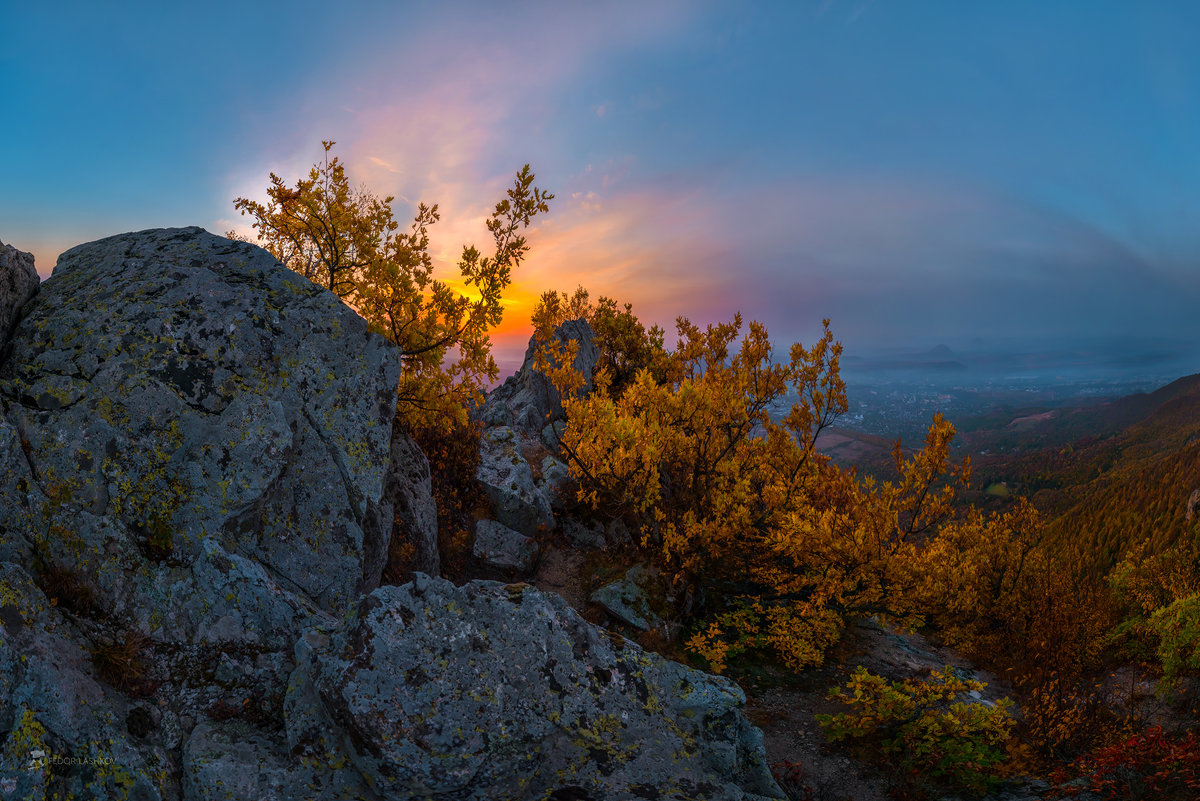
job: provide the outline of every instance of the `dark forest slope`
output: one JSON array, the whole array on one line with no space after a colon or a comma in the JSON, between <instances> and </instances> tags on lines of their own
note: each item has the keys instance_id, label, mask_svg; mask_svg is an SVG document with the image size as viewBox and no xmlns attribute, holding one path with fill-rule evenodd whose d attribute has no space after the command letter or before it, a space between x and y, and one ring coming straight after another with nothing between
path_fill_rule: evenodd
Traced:
<instances>
[{"instance_id":1,"label":"dark forest slope","mask_svg":"<svg viewBox=\"0 0 1200 801\"><path fill-rule=\"evenodd\" d=\"M986 487L999 482L1030 497L1051 521L1050 536L1061 548L1100 570L1108 569L1129 545L1150 540L1158 551L1178 539L1185 531L1187 499L1200 483L1200 374L1180 379L1153 393L1134 395L1101 406L1077 410L1040 424L1040 436L1057 424L1066 428L1053 436L1080 435L1060 446L1043 448L1016 456L995 456L976 460L976 486Z\"/></svg>"}]
</instances>

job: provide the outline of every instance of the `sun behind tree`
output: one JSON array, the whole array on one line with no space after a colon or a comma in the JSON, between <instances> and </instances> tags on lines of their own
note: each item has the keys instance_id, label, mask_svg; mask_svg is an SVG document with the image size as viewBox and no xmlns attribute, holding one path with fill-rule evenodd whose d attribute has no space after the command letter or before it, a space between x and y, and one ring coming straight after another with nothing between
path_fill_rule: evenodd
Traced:
<instances>
[{"instance_id":1,"label":"sun behind tree","mask_svg":"<svg viewBox=\"0 0 1200 801\"><path fill-rule=\"evenodd\" d=\"M314 167L292 187L272 172L265 204L245 198L234 199L235 209L253 218L260 244L289 268L331 290L359 312L375 330L401 348L403 367L398 393L398 411L412 427L448 428L466 423L466 410L488 382L498 378L498 369L490 352L489 331L500 323L503 311L501 296L530 247L521 233L538 213L547 213L552 195L536 187L529 165L524 165L486 223L494 241L494 253L484 256L472 245L464 246L458 266L464 285L479 294L474 300L435 278L427 228L440 219L437 205L420 204L408 231L402 231L392 212L393 195L380 199L363 187L352 188L338 157L329 158L334 141L323 141L325 160Z\"/></svg>"}]
</instances>

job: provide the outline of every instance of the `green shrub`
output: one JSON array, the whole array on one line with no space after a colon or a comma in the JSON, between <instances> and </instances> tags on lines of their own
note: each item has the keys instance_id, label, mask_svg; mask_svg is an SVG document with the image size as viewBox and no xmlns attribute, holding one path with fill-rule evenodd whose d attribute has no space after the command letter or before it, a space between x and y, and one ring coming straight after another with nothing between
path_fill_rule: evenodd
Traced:
<instances>
[{"instance_id":1,"label":"green shrub","mask_svg":"<svg viewBox=\"0 0 1200 801\"><path fill-rule=\"evenodd\" d=\"M1173 601L1170 605L1159 609L1150 616L1149 627L1159 637L1158 652L1164 674L1170 680L1183 671L1200 669L1200 593Z\"/></svg>"},{"instance_id":2,"label":"green shrub","mask_svg":"<svg viewBox=\"0 0 1200 801\"><path fill-rule=\"evenodd\" d=\"M848 713L816 716L830 741L853 740L896 761L906 774L918 774L939 787L982 794L999 781L998 768L1007 757L1003 748L1014 724L1008 711L1013 702L1006 698L992 705L981 702L967 703L955 700L961 695L985 688L985 683L959 678L950 666L927 679L891 682L858 666L844 687L832 689L829 696L853 708Z\"/></svg>"}]
</instances>

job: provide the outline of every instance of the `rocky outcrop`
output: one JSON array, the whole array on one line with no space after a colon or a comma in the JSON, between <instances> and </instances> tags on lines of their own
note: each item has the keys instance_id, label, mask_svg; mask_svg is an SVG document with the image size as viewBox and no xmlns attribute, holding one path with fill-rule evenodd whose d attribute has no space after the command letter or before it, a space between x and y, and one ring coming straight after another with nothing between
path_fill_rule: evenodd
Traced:
<instances>
[{"instance_id":1,"label":"rocky outcrop","mask_svg":"<svg viewBox=\"0 0 1200 801\"><path fill-rule=\"evenodd\" d=\"M523 586L476 581L460 588L422 574L405 587L377 587L394 516L414 548L436 556L436 523L427 464L412 440L392 432L399 364L396 352L333 295L281 267L265 251L192 228L129 233L69 250L33 301L25 304L0 371L0 798L270 799L589 798L733 799L780 796L764 766L760 733L739 713L744 698L734 684L673 664L584 622L560 599ZM517 492L511 509L536 529L553 522L548 504ZM532 542L512 531L518 558Z\"/></svg>"},{"instance_id":2,"label":"rocky outcrop","mask_svg":"<svg viewBox=\"0 0 1200 801\"><path fill-rule=\"evenodd\" d=\"M555 526L554 508L562 508L560 493L569 481L566 466L554 456L565 415L559 394L547 377L533 366L538 342L531 336L521 368L490 394L475 416L485 428L481 442L481 462L476 475L493 505L496 520L528 536ZM573 367L586 377L581 394L589 392L592 385L592 374L598 355L590 327L583 319L563 323L554 330L554 337L561 343L575 341L578 345Z\"/></svg>"},{"instance_id":3,"label":"rocky outcrop","mask_svg":"<svg viewBox=\"0 0 1200 801\"><path fill-rule=\"evenodd\" d=\"M2 354L9 336L19 319L23 307L38 291L40 280L35 268L32 254L18 250L14 247L0 242L0 354Z\"/></svg>"},{"instance_id":4,"label":"rocky outcrop","mask_svg":"<svg viewBox=\"0 0 1200 801\"><path fill-rule=\"evenodd\" d=\"M493 506L494 517L501 523L528 536L536 535L539 531L553 528L555 520L550 500L535 481L531 467L525 455L531 444L517 431L505 425L485 430L481 438L481 460L476 475Z\"/></svg>"},{"instance_id":5,"label":"rocky outcrop","mask_svg":"<svg viewBox=\"0 0 1200 801\"><path fill-rule=\"evenodd\" d=\"M520 370L489 394L478 415L485 426L503 426L519 428L538 436L548 424L565 419L560 395L546 376L533 366L538 342L531 336ZM579 346L572 366L585 377L585 383L580 394L589 392L592 385L592 373L599 355L590 326L582 319L562 323L553 332L554 339L562 345L574 339Z\"/></svg>"},{"instance_id":6,"label":"rocky outcrop","mask_svg":"<svg viewBox=\"0 0 1200 801\"><path fill-rule=\"evenodd\" d=\"M310 632L298 646L287 706L287 737L293 751L318 764L351 763L385 798L524 799L746 799L782 796L766 768L760 733L741 716L744 694L734 683L675 664L584 621L562 599L527 586L475 581L462 587L421 575L403 587L381 587L362 602L354 619L336 633Z\"/></svg>"}]
</instances>

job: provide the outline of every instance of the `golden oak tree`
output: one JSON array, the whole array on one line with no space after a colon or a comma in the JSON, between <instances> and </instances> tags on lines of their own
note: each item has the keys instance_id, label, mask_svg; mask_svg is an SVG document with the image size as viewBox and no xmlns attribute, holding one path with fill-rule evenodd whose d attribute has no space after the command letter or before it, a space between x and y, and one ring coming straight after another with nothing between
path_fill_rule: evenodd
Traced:
<instances>
[{"instance_id":1,"label":"golden oak tree","mask_svg":"<svg viewBox=\"0 0 1200 801\"><path fill-rule=\"evenodd\" d=\"M399 409L415 426L463 425L468 403L499 373L490 352L489 333L502 319L501 295L511 281L512 271L523 259L530 248L522 232L539 213L546 213L553 195L537 188L528 164L520 170L506 196L496 204L486 226L494 241L494 251L486 256L473 246L464 246L457 268L464 284L476 297L461 293L436 276L429 250L428 228L439 220L438 205L419 205L409 229L401 231L390 206L395 197L378 198L364 188L351 188L343 163L329 155L335 142L324 141L325 158L292 187L272 172L265 203L238 197L234 207L252 218L260 243L285 265L339 295L402 351L403 371L398 389Z\"/></svg>"},{"instance_id":2,"label":"golden oak tree","mask_svg":"<svg viewBox=\"0 0 1200 801\"><path fill-rule=\"evenodd\" d=\"M641 531L643 548L674 581L681 616L699 614L709 621L688 642L718 670L738 650L764 649L796 669L819 662L850 616L879 614L903 622L916 621L909 595L919 569L918 544L948 517L953 490L944 485L967 472L949 465L948 444L954 428L936 417L924 450L907 460L898 452L899 482L860 481L816 452L817 436L846 408L845 387L839 372L840 349L825 320L824 334L810 349L796 343L778 364L765 327L754 321L743 335L740 314L732 322L700 328L684 318L677 320L678 342L673 352L648 346L658 362L635 371L622 391L613 391L611 366L597 366L592 394L582 398L574 392L584 380L571 369L573 354L547 341L538 362L566 399L567 421L561 445L580 484L580 498L605 513L632 519Z\"/></svg>"}]
</instances>

